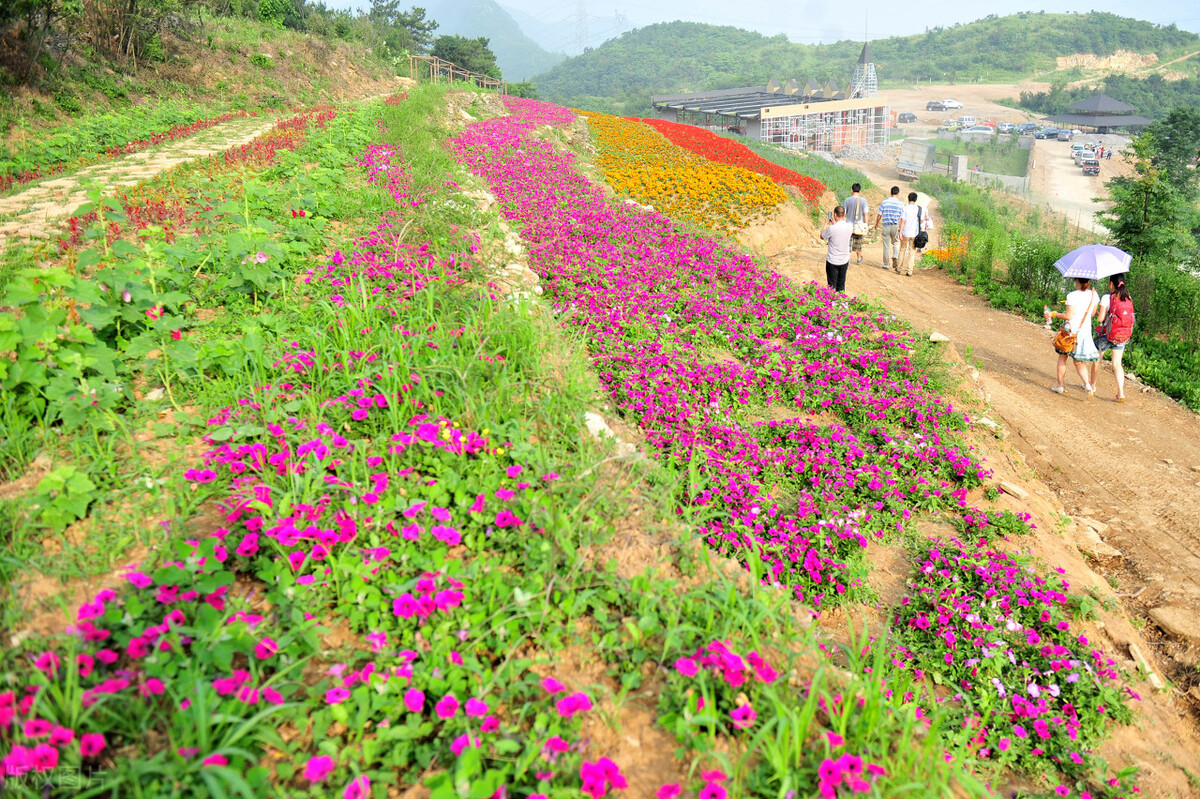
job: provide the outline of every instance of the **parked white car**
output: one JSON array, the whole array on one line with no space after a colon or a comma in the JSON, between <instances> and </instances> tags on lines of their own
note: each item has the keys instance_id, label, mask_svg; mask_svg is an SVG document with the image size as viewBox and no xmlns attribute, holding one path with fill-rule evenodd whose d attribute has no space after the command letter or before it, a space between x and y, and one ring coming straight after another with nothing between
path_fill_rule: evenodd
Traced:
<instances>
[{"instance_id":1,"label":"parked white car","mask_svg":"<svg viewBox=\"0 0 1200 799\"><path fill-rule=\"evenodd\" d=\"M985 125L978 125L963 129L959 132L966 134L978 134L995 135L997 131L993 128Z\"/></svg>"},{"instance_id":2,"label":"parked white car","mask_svg":"<svg viewBox=\"0 0 1200 799\"><path fill-rule=\"evenodd\" d=\"M942 104L946 110L960 109L964 107L962 103L954 99L944 99Z\"/></svg>"},{"instance_id":3,"label":"parked white car","mask_svg":"<svg viewBox=\"0 0 1200 799\"><path fill-rule=\"evenodd\" d=\"M970 127L976 125L977 121L972 115L960 115L957 120L960 126L964 128Z\"/></svg>"}]
</instances>

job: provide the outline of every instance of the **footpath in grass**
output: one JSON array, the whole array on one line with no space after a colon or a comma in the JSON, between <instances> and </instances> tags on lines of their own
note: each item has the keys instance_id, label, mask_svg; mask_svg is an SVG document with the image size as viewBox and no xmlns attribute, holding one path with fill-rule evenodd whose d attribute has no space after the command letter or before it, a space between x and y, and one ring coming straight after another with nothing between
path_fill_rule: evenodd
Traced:
<instances>
[{"instance_id":1,"label":"footpath in grass","mask_svg":"<svg viewBox=\"0 0 1200 799\"><path fill-rule=\"evenodd\" d=\"M1100 786L1088 750L1110 717L1128 718L1113 676L1072 632L1064 584L991 547L984 535L1022 532L1021 520L970 513L964 491L983 476L957 435L965 421L912 361L913 339L886 314L811 286L799 288L665 217L606 200L537 129L570 123L570 111L508 99L509 115L479 120L450 140L436 125L443 91L431 86L396 104L319 111L226 156L182 167L156 184L187 211L173 225L134 237L127 202L96 208L96 222L62 248L63 267L13 277L3 302L19 310L1 348L64 326L71 335L6 374L5 431L33 430L7 457L25 459L41 445L57 453L54 470L2 518L11 526L2 576L11 589L43 539L109 513L121 486L151 476L160 526L140 563L73 611L67 636L22 633L0 662L0 773L12 795L380 796L422 782L438 797L937 795L987 795L983 781L1015 766L1075 795L1125 795L1126 785ZM819 608L860 596L865 546L903 534L914 513L939 511L962 520L962 541L935 544L896 621L905 634L824 660L793 603ZM135 430L163 419L204 430L202 460L179 458L147 476ZM582 434L582 411L606 401L642 430L651 461L624 460ZM500 292L491 273L513 256L502 223L519 230L550 307ZM631 517L653 521L671 558L640 574L619 562ZM612 734L638 708L675 740L622 757ZM487 184L500 215L470 200L464 166ZM753 578L727 579L705 565L722 554L742 562ZM17 633L24 614L9 596L5 621ZM983 588L956 596L956 569Z\"/></svg>"}]
</instances>

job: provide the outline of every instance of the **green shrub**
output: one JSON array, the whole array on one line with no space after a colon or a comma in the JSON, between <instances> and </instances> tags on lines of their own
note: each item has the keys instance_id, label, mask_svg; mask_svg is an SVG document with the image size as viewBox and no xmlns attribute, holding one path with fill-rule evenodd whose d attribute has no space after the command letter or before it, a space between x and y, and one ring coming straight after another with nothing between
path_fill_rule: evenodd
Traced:
<instances>
[{"instance_id":1,"label":"green shrub","mask_svg":"<svg viewBox=\"0 0 1200 799\"><path fill-rule=\"evenodd\" d=\"M68 91L61 90L54 95L55 105L64 112L73 115L83 114L84 108L80 100Z\"/></svg>"},{"instance_id":2,"label":"green shrub","mask_svg":"<svg viewBox=\"0 0 1200 799\"><path fill-rule=\"evenodd\" d=\"M1064 279L1053 265L1067 250L1061 242L1039 234L1015 233L1008 261L1008 282L1018 288L1025 290L1039 299L1056 300L1063 287Z\"/></svg>"},{"instance_id":3,"label":"green shrub","mask_svg":"<svg viewBox=\"0 0 1200 799\"><path fill-rule=\"evenodd\" d=\"M273 60L267 54L261 53L255 53L250 58L251 63L263 69L273 69L274 65Z\"/></svg>"},{"instance_id":4,"label":"green shrub","mask_svg":"<svg viewBox=\"0 0 1200 799\"><path fill-rule=\"evenodd\" d=\"M143 57L148 60L160 63L166 61L166 53L160 36L157 33L147 39L144 45L143 53Z\"/></svg>"}]
</instances>

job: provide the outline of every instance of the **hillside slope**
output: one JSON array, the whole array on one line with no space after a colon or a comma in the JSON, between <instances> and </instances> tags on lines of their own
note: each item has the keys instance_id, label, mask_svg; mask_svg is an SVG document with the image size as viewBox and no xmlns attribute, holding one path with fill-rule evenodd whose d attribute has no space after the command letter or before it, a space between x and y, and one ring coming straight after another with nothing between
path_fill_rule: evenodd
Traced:
<instances>
[{"instance_id":1,"label":"hillside slope","mask_svg":"<svg viewBox=\"0 0 1200 799\"><path fill-rule=\"evenodd\" d=\"M0 137L0 154L5 143L15 150L50 126L71 125L76 118L175 100L216 110L247 110L308 105L387 91L394 83L394 70L360 43L302 33L243 18L209 18L201 25L188 24L162 36L163 60L121 65L90 54L87 48L63 48L48 44L30 81L23 81L25 67L13 56L20 47L11 31L0 42Z\"/></svg>"},{"instance_id":2,"label":"hillside slope","mask_svg":"<svg viewBox=\"0 0 1200 799\"><path fill-rule=\"evenodd\" d=\"M814 46L790 43L784 36L769 37L732 27L673 21L631 31L589 53L569 59L536 79L541 95L553 101L621 113L645 112L650 94L761 84L771 78L845 82L849 79L863 43L850 41ZM871 41L871 50L882 82L1014 80L1058 69L1056 57L1087 53L1105 57L1120 50L1156 54L1162 61L1200 46L1200 36L1171 26L1163 27L1106 13L1072 14L1024 13L1006 17L993 17L951 28L936 28L922 34Z\"/></svg>"},{"instance_id":3,"label":"hillside slope","mask_svg":"<svg viewBox=\"0 0 1200 799\"><path fill-rule=\"evenodd\" d=\"M493 0L444 0L430 8L430 16L439 23L437 34L454 34L472 38L482 36L488 38L490 49L496 54L497 62L505 79L509 81L521 81L552 68L566 58L565 54L548 52L526 34L514 19Z\"/></svg>"}]
</instances>

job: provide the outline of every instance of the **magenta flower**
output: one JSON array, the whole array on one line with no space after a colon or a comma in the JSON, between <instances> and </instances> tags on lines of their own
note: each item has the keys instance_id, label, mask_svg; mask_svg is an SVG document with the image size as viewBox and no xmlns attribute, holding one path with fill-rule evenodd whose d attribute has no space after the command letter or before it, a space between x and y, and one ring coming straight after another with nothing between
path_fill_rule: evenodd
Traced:
<instances>
[{"instance_id":1,"label":"magenta flower","mask_svg":"<svg viewBox=\"0 0 1200 799\"><path fill-rule=\"evenodd\" d=\"M473 717L482 717L487 715L489 711L489 707L487 703L477 698L469 698L465 704L465 709L466 715Z\"/></svg>"},{"instance_id":2,"label":"magenta flower","mask_svg":"<svg viewBox=\"0 0 1200 799\"><path fill-rule=\"evenodd\" d=\"M227 766L229 761L225 756L219 753L213 753L202 761L202 765L209 766Z\"/></svg>"},{"instance_id":3,"label":"magenta flower","mask_svg":"<svg viewBox=\"0 0 1200 799\"><path fill-rule=\"evenodd\" d=\"M425 695L423 691L413 688L409 688L404 695L404 703L407 710L413 713L418 713L422 711L425 700Z\"/></svg>"},{"instance_id":4,"label":"magenta flower","mask_svg":"<svg viewBox=\"0 0 1200 799\"><path fill-rule=\"evenodd\" d=\"M692 677L698 674L699 669L695 661L690 658L680 658L675 661L674 666L677 671L685 676Z\"/></svg>"},{"instance_id":5,"label":"magenta flower","mask_svg":"<svg viewBox=\"0 0 1200 799\"><path fill-rule=\"evenodd\" d=\"M320 755L310 758L307 762L304 769L304 778L312 782L319 782L324 780L335 770L336 766L334 761L331 757L324 755Z\"/></svg>"},{"instance_id":6,"label":"magenta flower","mask_svg":"<svg viewBox=\"0 0 1200 799\"><path fill-rule=\"evenodd\" d=\"M340 704L350 697L350 691L344 688L339 687L328 690L325 695L325 700L327 704Z\"/></svg>"},{"instance_id":7,"label":"magenta flower","mask_svg":"<svg viewBox=\"0 0 1200 799\"><path fill-rule=\"evenodd\" d=\"M682 789L679 783L663 784L657 791L655 795L657 799L674 799L682 793Z\"/></svg>"},{"instance_id":8,"label":"magenta flower","mask_svg":"<svg viewBox=\"0 0 1200 799\"><path fill-rule=\"evenodd\" d=\"M345 788L343 794L343 799L369 799L370 795L370 787L371 783L369 777L361 775L350 782Z\"/></svg>"},{"instance_id":9,"label":"magenta flower","mask_svg":"<svg viewBox=\"0 0 1200 799\"><path fill-rule=\"evenodd\" d=\"M747 729L753 725L758 715L749 702L735 709L731 714L734 727L738 729Z\"/></svg>"},{"instance_id":10,"label":"magenta flower","mask_svg":"<svg viewBox=\"0 0 1200 799\"><path fill-rule=\"evenodd\" d=\"M106 741L104 735L100 733L85 733L80 738L80 751L83 758L93 757L100 754L106 747Z\"/></svg>"},{"instance_id":11,"label":"magenta flower","mask_svg":"<svg viewBox=\"0 0 1200 799\"><path fill-rule=\"evenodd\" d=\"M552 694L563 693L568 689L558 680L553 677L546 677L541 682L541 686L547 693Z\"/></svg>"},{"instance_id":12,"label":"magenta flower","mask_svg":"<svg viewBox=\"0 0 1200 799\"><path fill-rule=\"evenodd\" d=\"M457 713L460 705L456 697L452 694L446 694L435 706L435 711L438 717L443 720L447 720L453 718Z\"/></svg>"}]
</instances>

